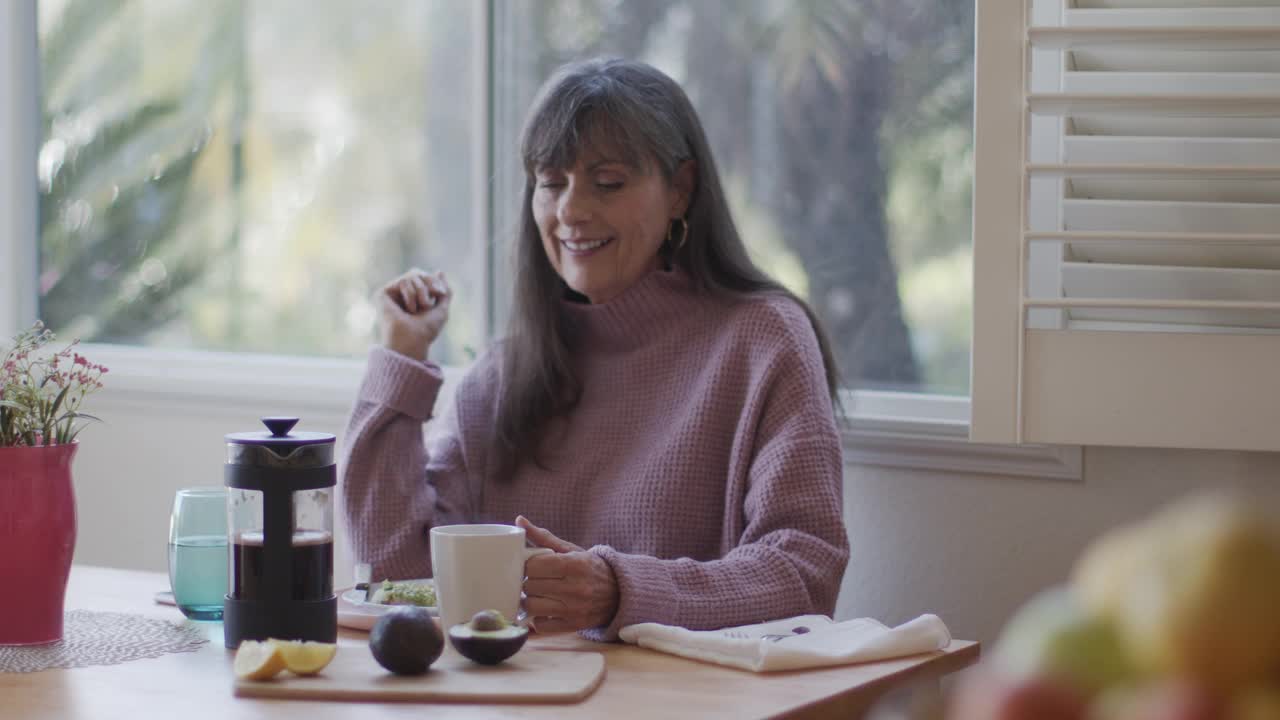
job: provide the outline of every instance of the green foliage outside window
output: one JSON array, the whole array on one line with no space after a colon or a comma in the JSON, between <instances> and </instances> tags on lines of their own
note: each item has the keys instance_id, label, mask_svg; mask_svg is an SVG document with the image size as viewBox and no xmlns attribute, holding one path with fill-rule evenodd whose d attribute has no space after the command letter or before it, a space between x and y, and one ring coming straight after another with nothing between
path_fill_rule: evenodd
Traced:
<instances>
[{"instance_id":1,"label":"green foliage outside window","mask_svg":"<svg viewBox=\"0 0 1280 720\"><path fill-rule=\"evenodd\" d=\"M499 316L507 282L501 255L517 197L511 183L520 120L534 89L558 64L578 57L611 53L650 61L683 82L704 120L742 230L757 260L814 305L832 336L846 381L852 386L967 394L970 323L973 8L970 0L497 0L493 1L493 206L499 259L485 269L483 239L472 236L476 131L486 124L475 112L473 4L444 0L226 0L40 0L44 140L41 151L41 314L59 333L87 340L242 351L358 356L372 339L372 288L411 265L446 269L459 295L440 361L465 363L486 332L484 273L490 272Z\"/></svg>"}]
</instances>

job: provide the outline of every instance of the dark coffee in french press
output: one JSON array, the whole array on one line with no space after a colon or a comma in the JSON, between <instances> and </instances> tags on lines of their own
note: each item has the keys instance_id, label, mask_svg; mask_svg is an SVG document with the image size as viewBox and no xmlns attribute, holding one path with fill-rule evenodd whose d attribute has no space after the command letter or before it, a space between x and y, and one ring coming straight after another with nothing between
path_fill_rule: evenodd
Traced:
<instances>
[{"instance_id":1,"label":"dark coffee in french press","mask_svg":"<svg viewBox=\"0 0 1280 720\"><path fill-rule=\"evenodd\" d=\"M302 530L294 533L289 562L292 580L289 597L294 600L320 600L333 595L332 581L333 573L333 541L331 533L317 530ZM247 532L234 537L231 546L232 577L231 584L232 594L239 598L257 600L265 597L264 575L266 567L266 555L263 532Z\"/></svg>"}]
</instances>

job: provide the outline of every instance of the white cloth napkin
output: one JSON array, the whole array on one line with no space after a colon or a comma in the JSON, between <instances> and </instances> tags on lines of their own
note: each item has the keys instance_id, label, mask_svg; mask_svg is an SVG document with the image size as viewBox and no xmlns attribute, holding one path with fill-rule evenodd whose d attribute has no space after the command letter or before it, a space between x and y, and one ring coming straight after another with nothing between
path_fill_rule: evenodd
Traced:
<instances>
[{"instance_id":1,"label":"white cloth napkin","mask_svg":"<svg viewBox=\"0 0 1280 720\"><path fill-rule=\"evenodd\" d=\"M893 628L866 617L837 623L822 615L808 615L764 623L709 631L696 631L655 623L641 623L624 627L618 632L623 641L656 650L695 659L758 672L781 671L882 660L935 651L947 647L951 640L950 631L936 615L926 614ZM796 632L796 628L807 628L807 632Z\"/></svg>"}]
</instances>

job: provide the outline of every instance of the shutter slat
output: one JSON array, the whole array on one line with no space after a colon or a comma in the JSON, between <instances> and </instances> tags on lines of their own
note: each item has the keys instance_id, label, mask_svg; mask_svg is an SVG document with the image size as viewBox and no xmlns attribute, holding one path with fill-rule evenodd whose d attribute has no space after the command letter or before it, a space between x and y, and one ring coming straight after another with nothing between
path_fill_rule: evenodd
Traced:
<instances>
[{"instance_id":1,"label":"shutter slat","mask_svg":"<svg viewBox=\"0 0 1280 720\"><path fill-rule=\"evenodd\" d=\"M1143 100L1152 95L1179 96L1232 96L1270 98L1280 93L1280 73L1269 72L1136 72L1109 70L1082 72L1074 71L1063 73L1063 94L1105 94L1109 96L1130 97Z\"/></svg>"},{"instance_id":2,"label":"shutter slat","mask_svg":"<svg viewBox=\"0 0 1280 720\"><path fill-rule=\"evenodd\" d=\"M1071 313L1071 322L1087 320L1179 324L1185 329L1219 326L1280 328L1280 278L1280 270L1191 267L1156 267L1135 265L1065 262L1062 266L1064 295L1068 298L1083 298L1085 304L1075 306ZM1147 306L1126 306L1118 310L1114 304L1101 305L1098 296L1152 302ZM1166 307L1169 301L1185 304L1172 308ZM1226 306L1221 303L1243 303L1248 306ZM1253 307L1252 303L1269 303Z\"/></svg>"},{"instance_id":3,"label":"shutter slat","mask_svg":"<svg viewBox=\"0 0 1280 720\"><path fill-rule=\"evenodd\" d=\"M1246 53L1216 52L1188 52L1184 50L1153 48L1136 48L1125 46L1099 46L1080 47L1071 51L1072 71L1083 72L1117 71L1134 72L1254 72L1263 73L1276 72L1280 65L1280 50L1259 50Z\"/></svg>"},{"instance_id":4,"label":"shutter slat","mask_svg":"<svg viewBox=\"0 0 1280 720\"><path fill-rule=\"evenodd\" d=\"M1077 165L1131 164L1149 166L1174 164L1200 166L1219 164L1235 167L1280 167L1280 139L1176 137L1117 137L1076 135L1064 137L1063 158L1066 164Z\"/></svg>"},{"instance_id":5,"label":"shutter slat","mask_svg":"<svg viewBox=\"0 0 1280 720\"><path fill-rule=\"evenodd\" d=\"M1150 179L1187 179L1199 181L1221 179L1270 180L1280 178L1280 166L1249 167L1232 165L1211 166L1118 164L1114 165L1092 164L1029 164L1026 171L1034 176L1065 178L1123 177L1131 180Z\"/></svg>"},{"instance_id":6,"label":"shutter slat","mask_svg":"<svg viewBox=\"0 0 1280 720\"><path fill-rule=\"evenodd\" d=\"M1117 243L1104 245L1071 243L1062 252L1064 267L1072 262L1088 263L1096 267L1111 265L1133 265L1157 267L1186 267L1252 269L1280 269L1280 246L1215 246L1171 245L1154 243L1140 244L1125 244ZM1171 295L1178 295L1179 288L1170 289ZM1064 292L1069 292L1064 279Z\"/></svg>"},{"instance_id":7,"label":"shutter slat","mask_svg":"<svg viewBox=\"0 0 1280 720\"><path fill-rule=\"evenodd\" d=\"M1267 50L1280 49L1280 31L1275 28L1250 26L1231 28L1200 25L1191 25L1182 27L1153 27L1149 26L1127 27L1032 27L1027 34L1032 47L1062 50L1072 50L1088 47L1118 45L1124 48L1203 50Z\"/></svg>"},{"instance_id":8,"label":"shutter slat","mask_svg":"<svg viewBox=\"0 0 1280 720\"><path fill-rule=\"evenodd\" d=\"M1270 234L1280 227L1280 204L1260 204L1209 202L1172 202L1068 198L1061 201L1064 230L1076 231L1190 233L1197 234Z\"/></svg>"},{"instance_id":9,"label":"shutter slat","mask_svg":"<svg viewBox=\"0 0 1280 720\"><path fill-rule=\"evenodd\" d=\"M1112 115L1134 115L1160 117L1274 117L1280 114L1280 97L1247 95L1120 95L1053 93L1036 93L1027 96L1028 107L1033 114L1052 116L1069 116L1077 114Z\"/></svg>"},{"instance_id":10,"label":"shutter slat","mask_svg":"<svg viewBox=\"0 0 1280 720\"><path fill-rule=\"evenodd\" d=\"M1204 245L1280 245L1280 235L1261 233L1254 234L1242 233L1228 233L1216 234L1173 232L1102 232L1080 231L1052 231L1048 232L1028 232L1025 238L1030 241L1068 241L1077 245L1100 244L1135 244L1150 243Z\"/></svg>"},{"instance_id":11,"label":"shutter slat","mask_svg":"<svg viewBox=\"0 0 1280 720\"><path fill-rule=\"evenodd\" d=\"M1082 298L1098 297L1160 300L1164 298L1174 300L1239 301L1280 303L1280 271L1273 269L1196 267L1156 267L1141 265L1065 262L1062 266L1066 296ZM1175 275L1179 281L1176 289L1171 289L1166 280Z\"/></svg>"},{"instance_id":12,"label":"shutter slat","mask_svg":"<svg viewBox=\"0 0 1280 720\"><path fill-rule=\"evenodd\" d=\"M1075 135L1068 135L1066 139L1085 136L1112 136L1132 138L1151 137L1198 137L1219 139L1230 138L1252 139L1263 138L1280 138L1280 117L1191 117L1103 115L1086 114L1071 115L1071 122Z\"/></svg>"},{"instance_id":13,"label":"shutter slat","mask_svg":"<svg viewBox=\"0 0 1280 720\"><path fill-rule=\"evenodd\" d=\"M1215 6L1202 2L1193 3L1192 6L1172 7L1173 3L1157 2L1152 6L1144 8L1130 6L1109 8L1087 7L1067 8L1063 14L1063 24L1068 27L1143 28L1175 28L1192 27L1204 29L1237 28L1252 28L1277 24L1280 10L1275 3L1259 3L1252 7L1243 7L1253 3L1241 2L1230 2Z\"/></svg>"}]
</instances>

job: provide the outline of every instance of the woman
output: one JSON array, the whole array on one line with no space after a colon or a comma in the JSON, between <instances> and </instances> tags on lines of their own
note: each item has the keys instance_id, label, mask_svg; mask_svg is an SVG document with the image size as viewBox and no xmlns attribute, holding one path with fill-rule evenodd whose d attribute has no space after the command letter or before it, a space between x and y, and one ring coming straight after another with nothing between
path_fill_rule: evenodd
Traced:
<instances>
[{"instance_id":1,"label":"woman","mask_svg":"<svg viewBox=\"0 0 1280 720\"><path fill-rule=\"evenodd\" d=\"M594 60L565 67L549 80L534 103L521 140L526 179L510 329L505 339L480 358L462 381L438 442L425 451L421 424L430 417L442 381L439 368L427 361L428 349L446 322L452 292L442 274L410 271L379 291L383 346L374 349L348 429L342 468L344 505L356 553L380 577L429 577L428 529L446 523L516 521L532 542L557 552L528 560L525 609L539 632L580 630L593 639L613 640L622 626L649 621L695 628L725 627L802 614L832 612L849 551L842 516L842 460L832 401L837 387L835 364L812 311L753 266L732 222L701 124L679 85L649 65L621 60Z\"/></svg>"}]
</instances>

